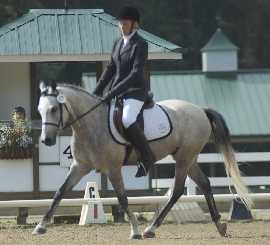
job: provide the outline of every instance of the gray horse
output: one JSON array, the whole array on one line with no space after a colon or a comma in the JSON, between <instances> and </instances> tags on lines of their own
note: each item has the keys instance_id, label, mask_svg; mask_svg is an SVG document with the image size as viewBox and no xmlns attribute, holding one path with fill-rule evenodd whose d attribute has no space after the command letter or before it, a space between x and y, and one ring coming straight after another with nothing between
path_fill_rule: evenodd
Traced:
<instances>
[{"instance_id":1,"label":"gray horse","mask_svg":"<svg viewBox=\"0 0 270 245\"><path fill-rule=\"evenodd\" d=\"M121 207L128 217L131 225L130 239L151 238L155 236L155 231L162 223L171 208L184 192L184 186L187 175L194 180L204 194L213 220L220 235L226 236L227 225L220 222L220 215L216 207L209 181L197 164L198 155L213 133L217 145L223 154L227 175L231 178L237 193L243 202L249 207L252 203L248 195L248 190L242 181L231 144L229 131L223 118L218 112L210 109L203 109L188 102L177 100L168 100L159 102L165 109L171 120L173 128L172 133L166 138L151 142L151 147L158 161L170 154L175 160L175 178L171 196L161 212L143 232L139 233L136 217L128 208L128 201L121 173L121 169L125 155L125 147L114 141L110 134L108 126L108 105L103 103L89 114L84 113L99 103L101 99L89 93L82 88L70 85L61 85L57 87L53 84L49 86L40 83L41 95L38 108L42 118L42 126L41 141L47 145L55 145L57 132L66 125L70 124L73 132L71 143L73 162L66 180L55 195L52 204L40 223L34 229L33 234L41 234L46 232L46 225L50 220L65 191L71 190L81 179L85 175L94 169L98 170L107 175L113 186ZM132 152L130 159L136 161L136 153Z\"/></svg>"}]
</instances>

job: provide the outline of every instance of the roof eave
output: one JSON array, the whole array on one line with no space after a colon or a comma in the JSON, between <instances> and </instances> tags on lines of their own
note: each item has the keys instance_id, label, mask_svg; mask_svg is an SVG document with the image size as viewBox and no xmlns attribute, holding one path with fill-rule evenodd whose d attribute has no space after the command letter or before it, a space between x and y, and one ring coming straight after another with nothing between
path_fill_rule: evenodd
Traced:
<instances>
[{"instance_id":1,"label":"roof eave","mask_svg":"<svg viewBox=\"0 0 270 245\"><path fill-rule=\"evenodd\" d=\"M86 54L64 55L51 54L45 55L46 54L41 55L0 55L0 63L15 62L63 62L74 61L72 62L78 61L76 62L83 61L109 61L110 57L110 53L105 53L107 54ZM157 52L153 53L149 53L148 58L148 60L180 60L183 58L181 53L176 53L172 52L160 53Z\"/></svg>"},{"instance_id":2,"label":"roof eave","mask_svg":"<svg viewBox=\"0 0 270 245\"><path fill-rule=\"evenodd\" d=\"M203 48L199 51L203 52L207 52L211 51L209 52L214 51L238 51L239 49L238 47L226 48L209 48L205 47L207 48Z\"/></svg>"}]
</instances>

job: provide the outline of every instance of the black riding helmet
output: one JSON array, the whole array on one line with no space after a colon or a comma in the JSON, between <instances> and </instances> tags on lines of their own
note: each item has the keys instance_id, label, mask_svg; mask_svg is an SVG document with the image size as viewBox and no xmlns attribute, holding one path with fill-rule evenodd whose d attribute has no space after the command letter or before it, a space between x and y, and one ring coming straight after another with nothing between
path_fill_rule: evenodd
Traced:
<instances>
[{"instance_id":1,"label":"black riding helmet","mask_svg":"<svg viewBox=\"0 0 270 245\"><path fill-rule=\"evenodd\" d=\"M120 9L119 13L117 17L118 20L130 20L137 21L139 24L140 20L140 15L138 10L134 7L128 6L126 6L121 9Z\"/></svg>"}]
</instances>

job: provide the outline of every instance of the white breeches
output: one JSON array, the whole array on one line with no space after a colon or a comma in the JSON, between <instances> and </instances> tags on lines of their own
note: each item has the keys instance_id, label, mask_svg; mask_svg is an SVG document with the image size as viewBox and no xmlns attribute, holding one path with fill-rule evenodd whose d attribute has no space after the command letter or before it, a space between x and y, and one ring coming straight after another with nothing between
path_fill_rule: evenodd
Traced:
<instances>
[{"instance_id":1,"label":"white breeches","mask_svg":"<svg viewBox=\"0 0 270 245\"><path fill-rule=\"evenodd\" d=\"M131 99L124 99L123 102L123 111L122 122L125 128L127 128L136 122L138 115L140 112L144 103L143 101L138 100L130 98Z\"/></svg>"}]
</instances>

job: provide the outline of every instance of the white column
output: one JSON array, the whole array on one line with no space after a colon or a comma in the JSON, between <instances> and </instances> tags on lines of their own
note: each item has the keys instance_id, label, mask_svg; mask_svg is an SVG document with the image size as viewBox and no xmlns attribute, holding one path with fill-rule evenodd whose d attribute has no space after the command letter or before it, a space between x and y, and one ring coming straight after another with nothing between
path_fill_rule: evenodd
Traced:
<instances>
[{"instance_id":1,"label":"white column","mask_svg":"<svg viewBox=\"0 0 270 245\"><path fill-rule=\"evenodd\" d=\"M196 185L188 176L186 180L187 191L187 195L196 195Z\"/></svg>"}]
</instances>

